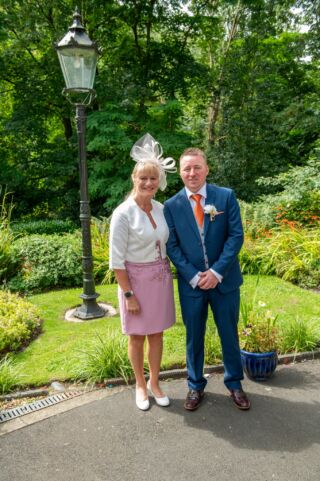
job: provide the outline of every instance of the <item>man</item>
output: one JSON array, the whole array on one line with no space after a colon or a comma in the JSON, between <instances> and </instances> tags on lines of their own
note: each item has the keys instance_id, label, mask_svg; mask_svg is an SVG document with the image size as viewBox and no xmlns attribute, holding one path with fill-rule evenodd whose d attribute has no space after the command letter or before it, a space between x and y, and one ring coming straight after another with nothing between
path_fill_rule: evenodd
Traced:
<instances>
[{"instance_id":1,"label":"man","mask_svg":"<svg viewBox=\"0 0 320 481\"><path fill-rule=\"evenodd\" d=\"M240 300L240 286L243 281L237 256L243 243L243 232L239 206L232 190L208 184L206 180L209 170L205 155L200 149L190 148L184 151L180 158L180 175L185 186L181 191L165 202L164 212L170 231L167 247L167 252L177 270L179 294L183 320L186 327L186 332L188 383L189 390L184 406L188 410L196 410L204 397L204 389L207 382L203 375L205 331L209 305L212 310L221 341L225 372L224 383L229 390L233 401L238 408L245 410L250 409L250 402L240 385L243 375L237 329Z\"/></svg>"}]
</instances>

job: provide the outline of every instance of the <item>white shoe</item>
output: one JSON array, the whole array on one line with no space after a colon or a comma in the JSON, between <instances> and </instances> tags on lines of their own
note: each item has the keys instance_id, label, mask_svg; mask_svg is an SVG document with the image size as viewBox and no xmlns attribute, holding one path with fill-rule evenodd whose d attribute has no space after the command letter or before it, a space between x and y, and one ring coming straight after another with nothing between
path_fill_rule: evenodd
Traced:
<instances>
[{"instance_id":1,"label":"white shoe","mask_svg":"<svg viewBox=\"0 0 320 481\"><path fill-rule=\"evenodd\" d=\"M166 407L170 405L170 400L168 396L158 397L156 397L152 391L151 386L150 380L148 380L147 385L147 387L153 397L154 397L156 404L160 405L158 406Z\"/></svg>"},{"instance_id":2,"label":"white shoe","mask_svg":"<svg viewBox=\"0 0 320 481\"><path fill-rule=\"evenodd\" d=\"M149 399L148 398L144 400L139 399L138 397L137 390L136 392L136 404L139 409L145 411L149 409L150 405Z\"/></svg>"}]
</instances>

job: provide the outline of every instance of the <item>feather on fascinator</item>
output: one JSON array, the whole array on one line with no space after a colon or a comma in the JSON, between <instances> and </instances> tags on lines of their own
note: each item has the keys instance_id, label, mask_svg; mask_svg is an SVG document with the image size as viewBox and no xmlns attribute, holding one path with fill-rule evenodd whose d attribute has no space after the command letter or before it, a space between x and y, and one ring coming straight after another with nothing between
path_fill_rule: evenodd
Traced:
<instances>
[{"instance_id":1,"label":"feather on fascinator","mask_svg":"<svg viewBox=\"0 0 320 481\"><path fill-rule=\"evenodd\" d=\"M160 144L148 133L147 133L137 141L133 146L131 150L130 155L134 161L139 162L150 162L154 163L158 166L160 171L159 184L159 188L163 191L167 187L166 174L167 172L172 173L176 172L177 170L175 166L175 161L172 157L162 158L163 150Z\"/></svg>"}]
</instances>

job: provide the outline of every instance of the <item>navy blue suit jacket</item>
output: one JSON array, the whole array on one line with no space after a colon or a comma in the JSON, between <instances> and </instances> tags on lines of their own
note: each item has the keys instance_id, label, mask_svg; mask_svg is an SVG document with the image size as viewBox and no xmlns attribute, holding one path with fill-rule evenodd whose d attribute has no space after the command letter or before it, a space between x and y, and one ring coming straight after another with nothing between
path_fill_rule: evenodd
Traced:
<instances>
[{"instance_id":1,"label":"navy blue suit jacket","mask_svg":"<svg viewBox=\"0 0 320 481\"><path fill-rule=\"evenodd\" d=\"M215 287L222 293L228 293L238 288L242 283L242 277L237 256L243 243L243 230L238 203L232 190L207 183L207 193L206 204L213 204L219 212L223 210L223 214L217 215L214 220L210 222L210 215L205 213L204 230L204 241L210 267L223 276L223 281ZM196 296L202 295L204 291L197 287L193 289L189 282L198 272L207 270L205 263L199 230L184 187L183 189L164 203L164 213L170 233L167 245L167 253L177 270L179 291L181 295Z\"/></svg>"}]
</instances>

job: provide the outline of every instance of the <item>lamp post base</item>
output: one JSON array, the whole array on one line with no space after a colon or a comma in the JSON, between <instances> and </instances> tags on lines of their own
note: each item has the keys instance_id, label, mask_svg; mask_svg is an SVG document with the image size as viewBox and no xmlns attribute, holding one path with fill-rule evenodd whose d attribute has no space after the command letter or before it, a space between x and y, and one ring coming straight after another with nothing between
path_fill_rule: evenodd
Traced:
<instances>
[{"instance_id":1,"label":"lamp post base","mask_svg":"<svg viewBox=\"0 0 320 481\"><path fill-rule=\"evenodd\" d=\"M79 296L83 299L83 304L76 309L73 316L83 320L89 320L106 316L107 311L100 306L95 299L100 295L96 294L89 296L83 294Z\"/></svg>"}]
</instances>

